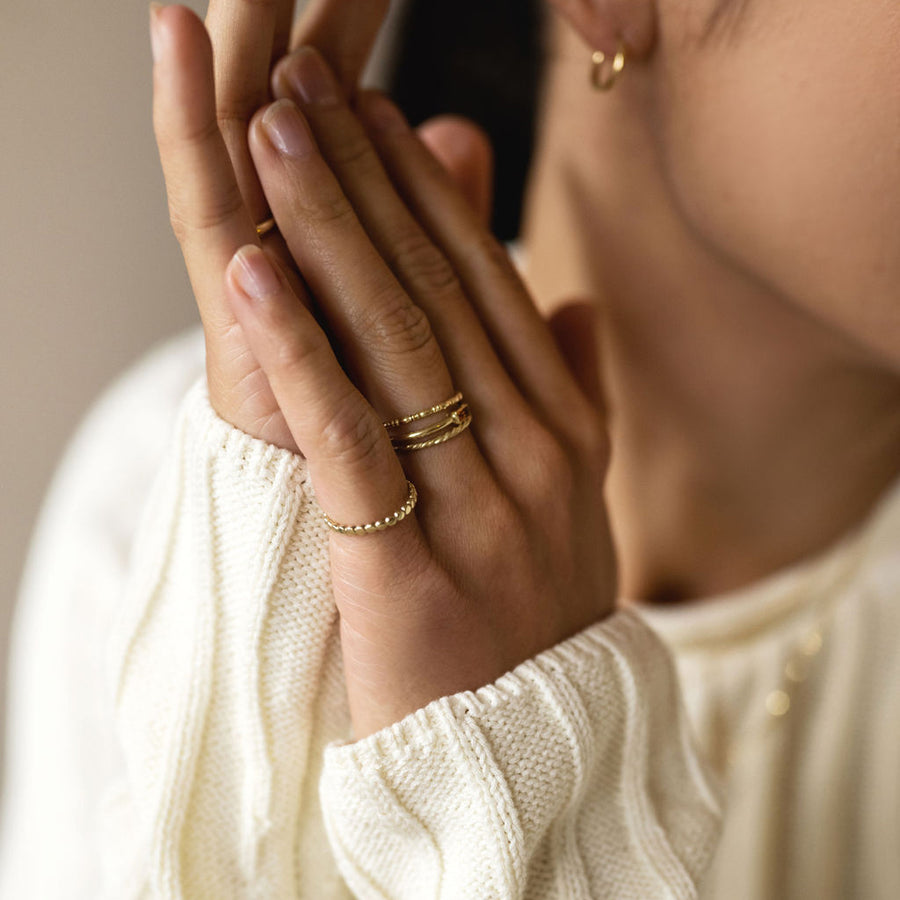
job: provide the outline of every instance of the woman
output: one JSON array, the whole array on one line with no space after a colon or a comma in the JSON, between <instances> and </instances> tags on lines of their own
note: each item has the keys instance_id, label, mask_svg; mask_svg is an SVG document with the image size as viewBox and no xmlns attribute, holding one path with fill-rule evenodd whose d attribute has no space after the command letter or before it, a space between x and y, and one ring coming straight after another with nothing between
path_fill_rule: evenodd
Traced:
<instances>
[{"instance_id":1,"label":"woman","mask_svg":"<svg viewBox=\"0 0 900 900\"><path fill-rule=\"evenodd\" d=\"M829 0L821 4L559 0L523 248L528 280L551 328L484 226L486 149L469 127L444 120L417 137L385 98L353 89L385 4L322 0L305 13L290 56L270 70L288 46L292 7L218 0L204 25L181 6L153 10L154 118L172 214L203 320L207 374L186 392L173 437L164 428L196 371L194 342L169 347L110 394L76 444L37 542L17 631L4 885L10 896L313 897L894 897L900 889L897 664L900 513L900 353L897 150L900 18L881 0ZM137 533L128 500L163 458ZM598 342L585 304L554 306L560 295L603 310Z\"/></svg>"}]
</instances>

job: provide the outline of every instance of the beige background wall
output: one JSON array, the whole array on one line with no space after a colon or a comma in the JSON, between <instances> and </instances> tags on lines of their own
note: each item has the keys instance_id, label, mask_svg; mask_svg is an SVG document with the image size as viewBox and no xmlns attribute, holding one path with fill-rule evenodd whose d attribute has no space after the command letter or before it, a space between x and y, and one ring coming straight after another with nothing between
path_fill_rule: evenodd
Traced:
<instances>
[{"instance_id":1,"label":"beige background wall","mask_svg":"<svg viewBox=\"0 0 900 900\"><path fill-rule=\"evenodd\" d=\"M9 618L27 544L41 498L68 437L98 391L151 344L198 321L178 248L169 228L163 182L152 133L150 59L146 4L141 0L98 0L85 4L32 0L27 3L0 2L0 311L0 465L0 683L4 696ZM202 12L206 3L187 4Z\"/></svg>"}]
</instances>

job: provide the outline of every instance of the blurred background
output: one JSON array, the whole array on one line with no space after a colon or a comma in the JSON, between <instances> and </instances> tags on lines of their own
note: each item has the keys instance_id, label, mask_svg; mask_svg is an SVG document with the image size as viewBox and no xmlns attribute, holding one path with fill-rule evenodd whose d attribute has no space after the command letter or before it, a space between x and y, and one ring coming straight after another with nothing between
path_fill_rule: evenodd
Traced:
<instances>
[{"instance_id":1,"label":"blurred background","mask_svg":"<svg viewBox=\"0 0 900 900\"><path fill-rule=\"evenodd\" d=\"M151 128L151 72L146 3L105 0L80 5L33 0L27 4L0 4L0 247L2 422L0 429L0 510L0 689L5 700L9 624L28 543L44 494L68 439L94 398L114 378L159 340L199 324L180 253L169 226L164 185ZM366 81L391 91L416 124L437 112L454 112L492 123L498 174L494 222L496 232L507 241L517 233L522 186L529 165L540 54L537 42L538 0L396 0ZM202 15L207 3L186 3Z\"/></svg>"}]
</instances>

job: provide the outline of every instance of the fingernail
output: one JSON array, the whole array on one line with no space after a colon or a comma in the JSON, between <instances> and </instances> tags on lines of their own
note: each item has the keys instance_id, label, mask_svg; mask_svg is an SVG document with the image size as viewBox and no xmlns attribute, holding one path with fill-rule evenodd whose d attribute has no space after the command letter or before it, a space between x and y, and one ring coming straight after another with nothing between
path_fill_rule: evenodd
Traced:
<instances>
[{"instance_id":1,"label":"fingernail","mask_svg":"<svg viewBox=\"0 0 900 900\"><path fill-rule=\"evenodd\" d=\"M295 53L286 67L286 77L296 92L305 103L316 105L331 105L339 103L341 98L340 88L335 77L319 52L312 47L307 46L301 48Z\"/></svg>"},{"instance_id":2,"label":"fingernail","mask_svg":"<svg viewBox=\"0 0 900 900\"><path fill-rule=\"evenodd\" d=\"M162 48L161 43L161 37L159 32L158 23L159 13L163 8L163 4L156 2L151 2L149 6L150 26L151 50L153 61L156 63L161 55Z\"/></svg>"},{"instance_id":3,"label":"fingernail","mask_svg":"<svg viewBox=\"0 0 900 900\"><path fill-rule=\"evenodd\" d=\"M246 245L239 249L233 258L233 263L231 271L238 286L245 295L255 299L260 299L277 293L281 288L281 282L272 265L261 248L254 245Z\"/></svg>"},{"instance_id":4,"label":"fingernail","mask_svg":"<svg viewBox=\"0 0 900 900\"><path fill-rule=\"evenodd\" d=\"M263 116L262 123L273 145L282 153L289 156L299 158L307 156L315 150L314 140L307 124L292 101L288 100L279 100L270 106Z\"/></svg>"},{"instance_id":5,"label":"fingernail","mask_svg":"<svg viewBox=\"0 0 900 900\"><path fill-rule=\"evenodd\" d=\"M401 111L386 95L375 92L365 94L365 99L362 105L362 114L367 124L374 130L384 133L400 132L408 130L409 126Z\"/></svg>"}]
</instances>

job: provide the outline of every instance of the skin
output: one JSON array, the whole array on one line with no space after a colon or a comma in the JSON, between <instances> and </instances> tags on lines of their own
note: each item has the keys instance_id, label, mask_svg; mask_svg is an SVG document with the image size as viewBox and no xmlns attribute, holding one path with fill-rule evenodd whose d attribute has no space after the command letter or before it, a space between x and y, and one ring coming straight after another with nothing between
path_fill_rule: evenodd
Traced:
<instances>
[{"instance_id":1,"label":"skin","mask_svg":"<svg viewBox=\"0 0 900 900\"><path fill-rule=\"evenodd\" d=\"M267 88L271 63L286 45L291 4L217 0L204 27L189 10L173 6L153 12L154 121L176 235L181 243L207 335L210 399L221 416L246 432L306 456L319 504L337 522L375 521L403 504L409 477L423 497L412 516L376 536L331 535L331 562L354 735L362 738L444 695L490 683L513 666L614 612L617 596L676 599L737 585L824 543L860 517L897 469L900 432L895 287L900 281L884 238L876 267L864 238L836 248L836 214L846 215L846 181L829 198L801 160L794 173L815 183L799 199L821 201L815 244L798 233L805 219L776 218L780 239L768 238L755 199L764 188L790 208L774 142L754 193L734 158L745 145L715 123L733 111L738 69L730 82L712 62L729 56L697 45L698 7L618 1L560 3L569 31L559 36L527 233L530 283L544 316L485 227L490 161L481 136L459 122L443 120L416 136L378 96L352 90L385 6L345 0L318 0L294 33L322 50L300 49L272 72L275 105ZM461 388L475 413L472 429L443 445L398 458L380 422L430 405ZM578 90L570 59L586 60L585 45L612 49L620 32L635 52L627 76L592 119L583 110L598 98ZM898 194L888 164L866 189L885 202L851 206L860 234L881 238L881 212ZM867 118L871 142L898 136L878 115ZM257 240L254 227L272 208L281 233ZM812 101L798 89L781 116L787 125ZM834 94L823 87L809 113L818 124L842 114L817 112ZM851 283L868 298L864 317L838 288ZM741 125L758 161L766 140ZM796 126L797 153L809 152L809 130ZM748 74L743 91L753 91L755 67L741 54ZM603 312L599 355L591 313Z\"/></svg>"},{"instance_id":2,"label":"skin","mask_svg":"<svg viewBox=\"0 0 900 900\"><path fill-rule=\"evenodd\" d=\"M561 298L591 297L603 311L603 367L613 454L607 490L624 598L662 603L719 595L826 548L861 521L900 470L900 160L900 20L895 5L881 0L829 0L811 5L760 0L661 0L618 6L605 18L591 3L556 3L567 15L553 17L540 147L533 173L524 232L529 284L541 309L550 316ZM589 46L615 47L614 32L632 33L645 52L632 55L612 93L596 94L588 85Z\"/></svg>"},{"instance_id":3,"label":"skin","mask_svg":"<svg viewBox=\"0 0 900 900\"><path fill-rule=\"evenodd\" d=\"M423 498L414 513L392 528L367 536L331 533L331 568L354 736L363 738L440 697L490 683L519 663L612 613L616 572L603 497L608 447L593 365L568 366L507 256L484 225L484 203L471 201L385 97L357 94L354 105L319 51L303 47L272 73L276 93L294 98L263 105L249 119L248 143L227 145L216 119L237 103L217 90L213 62L264 72L271 55L270 25L260 17L280 12L276 6L262 7L241 32L241 16L251 4L236 3L229 41L241 46L215 54L204 24L186 7L155 8L151 15L154 61L154 124L168 190L171 216L196 293L207 339L210 394L215 410L238 428L305 455L318 502L334 521L350 524L377 521L402 505L410 478ZM450 396L459 388L477 412L478 426L437 447L398 458L381 423ZM254 237L256 186L240 159L247 150L281 235L265 251ZM245 80L225 75L224 80L256 99ZM570 314L557 318L555 331L569 334ZM331 23L338 28L342 3L333 2ZM329 337L311 313L312 299Z\"/></svg>"}]
</instances>

